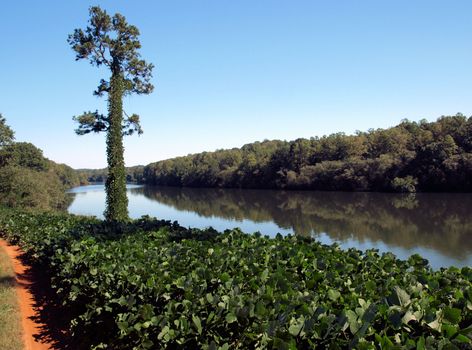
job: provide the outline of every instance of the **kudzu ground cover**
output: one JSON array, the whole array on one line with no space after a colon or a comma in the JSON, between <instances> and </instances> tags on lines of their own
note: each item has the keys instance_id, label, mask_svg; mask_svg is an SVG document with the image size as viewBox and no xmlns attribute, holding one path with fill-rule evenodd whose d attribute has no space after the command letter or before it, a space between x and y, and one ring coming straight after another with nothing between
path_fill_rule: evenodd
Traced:
<instances>
[{"instance_id":1,"label":"kudzu ground cover","mask_svg":"<svg viewBox=\"0 0 472 350\"><path fill-rule=\"evenodd\" d=\"M368 349L472 349L472 268L432 270L424 259L416 255L406 261L398 260L392 253L380 254L376 251L342 250L336 245L328 246L312 240L293 236L270 238L256 234L248 235L234 229L219 233L211 229L201 230L183 228L176 223L145 218L121 225L109 225L99 220L63 214L32 214L2 209L0 213L0 231L2 236L23 248L31 262L47 270L61 306L70 317L67 328L72 344L78 348L137 349L170 348L237 349L258 348L293 349L324 348L337 349L351 348Z\"/></svg>"}]
</instances>

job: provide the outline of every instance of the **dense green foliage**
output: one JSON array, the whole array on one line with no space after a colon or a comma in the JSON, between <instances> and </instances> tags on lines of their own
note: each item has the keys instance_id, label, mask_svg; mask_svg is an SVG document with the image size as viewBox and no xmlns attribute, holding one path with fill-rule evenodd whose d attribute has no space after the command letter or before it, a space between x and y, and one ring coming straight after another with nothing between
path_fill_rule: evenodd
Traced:
<instances>
[{"instance_id":1,"label":"dense green foliage","mask_svg":"<svg viewBox=\"0 0 472 350\"><path fill-rule=\"evenodd\" d=\"M396 127L359 132L355 135L347 135L339 133L319 138L301 139L289 142L283 141L267 141L248 144L239 149L222 150L214 152L206 152L162 161L145 166L144 175L147 183L152 184L176 186L208 187L277 188L355 191L389 191L404 192L427 191L472 191L472 119L459 114L454 116L440 118L435 122L420 121L419 123L405 120Z\"/></svg>"},{"instance_id":2,"label":"dense green foliage","mask_svg":"<svg viewBox=\"0 0 472 350\"><path fill-rule=\"evenodd\" d=\"M106 142L107 148L107 152L108 174L105 185L106 191L106 209L104 214L106 219L110 221L126 221L128 218L128 200L126 192L126 179L124 159L124 152L123 139L121 127L123 116L122 99L124 92L124 80L121 75L121 68L117 73L113 73L110 83L109 102L109 125Z\"/></svg>"},{"instance_id":3,"label":"dense green foliage","mask_svg":"<svg viewBox=\"0 0 472 350\"><path fill-rule=\"evenodd\" d=\"M51 209L61 209L66 208L69 203L71 198L65 193L66 189L74 186L78 186L81 182L80 176L71 168L63 164L58 164L44 157L42 151L30 143L22 142L13 142L13 132L5 123L5 119L1 119L0 121L5 129L10 131L2 133L5 135L11 135L8 141L0 145L0 204L12 207Z\"/></svg>"},{"instance_id":4,"label":"dense green foliage","mask_svg":"<svg viewBox=\"0 0 472 350\"><path fill-rule=\"evenodd\" d=\"M80 169L76 170L79 174L88 180L88 182L105 182L107 178L108 171L106 167L102 169ZM143 176L144 166L138 165L139 166L125 167L126 177L126 183L143 183Z\"/></svg>"},{"instance_id":5,"label":"dense green foliage","mask_svg":"<svg viewBox=\"0 0 472 350\"><path fill-rule=\"evenodd\" d=\"M6 124L6 120L2 115L0 112L0 147L10 143L14 140L14 131Z\"/></svg>"},{"instance_id":6,"label":"dense green foliage","mask_svg":"<svg viewBox=\"0 0 472 350\"><path fill-rule=\"evenodd\" d=\"M139 50L141 45L138 39L140 33L136 27L127 23L125 17L118 13L111 17L98 6L92 6L89 12L90 16L89 23L85 30L77 29L69 37L68 42L76 53L76 60L88 59L92 65L99 67L104 64L111 72L110 81L101 80L95 94L101 96L108 93L108 117L97 112L87 112L74 118L79 124L77 134L82 135L92 132L107 131L107 151L108 173L106 181L107 204L105 212L105 216L108 221L127 221L128 215L126 189L126 177L124 159L123 135L130 135L136 132L141 135L142 131L138 115L134 114L124 120L123 115L123 96L133 93L142 94L148 94L152 92L153 86L150 82L153 66L140 58Z\"/></svg>"},{"instance_id":7,"label":"dense green foliage","mask_svg":"<svg viewBox=\"0 0 472 350\"><path fill-rule=\"evenodd\" d=\"M42 266L50 273L55 294L69 318L67 331L73 344L81 349L93 346L117 349L176 348L227 349L267 348L284 349L307 348L325 348L394 349L401 345L406 349L471 349L472 339L472 270L468 267L460 269L452 268L432 271L421 257L413 256L407 261L398 260L390 253L379 255L374 249L364 253L354 249L342 251L336 245L326 246L312 240L291 236L272 239L258 235L247 235L235 230L218 233L212 230L194 230L181 227L175 223L144 218L127 224L111 225L92 219L64 215L42 214L33 215L4 210L0 216L0 232L11 242L20 244L34 264Z\"/></svg>"}]
</instances>

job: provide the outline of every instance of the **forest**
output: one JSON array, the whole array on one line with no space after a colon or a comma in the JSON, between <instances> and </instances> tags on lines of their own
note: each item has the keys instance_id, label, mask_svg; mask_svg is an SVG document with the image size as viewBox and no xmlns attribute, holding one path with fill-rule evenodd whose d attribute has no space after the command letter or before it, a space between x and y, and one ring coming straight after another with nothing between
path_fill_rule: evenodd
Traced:
<instances>
[{"instance_id":1,"label":"forest","mask_svg":"<svg viewBox=\"0 0 472 350\"><path fill-rule=\"evenodd\" d=\"M147 165L144 169L144 182L148 184L172 186L207 187L295 189L341 191L427 192L443 191L458 192L472 192L472 117L467 117L459 113L454 116L442 116L434 122L404 120L397 126L386 129L371 129L366 132L358 132L354 135L339 133L307 139L298 139L290 142L277 140L258 142L247 144L240 148L200 153L161 161Z\"/></svg>"},{"instance_id":2,"label":"forest","mask_svg":"<svg viewBox=\"0 0 472 350\"><path fill-rule=\"evenodd\" d=\"M33 144L26 142L15 142L14 131L6 124L6 120L0 113L0 205L11 207L42 209L66 209L72 198L65 192L69 188L83 184L88 180L66 164L58 164L44 157L43 152Z\"/></svg>"},{"instance_id":3,"label":"forest","mask_svg":"<svg viewBox=\"0 0 472 350\"><path fill-rule=\"evenodd\" d=\"M100 183L106 181L108 172L107 168L100 169L77 169L76 171L80 177L87 179L88 182L94 183L98 182ZM139 166L125 167L126 177L126 183L143 183L143 174L144 166L138 165Z\"/></svg>"}]
</instances>

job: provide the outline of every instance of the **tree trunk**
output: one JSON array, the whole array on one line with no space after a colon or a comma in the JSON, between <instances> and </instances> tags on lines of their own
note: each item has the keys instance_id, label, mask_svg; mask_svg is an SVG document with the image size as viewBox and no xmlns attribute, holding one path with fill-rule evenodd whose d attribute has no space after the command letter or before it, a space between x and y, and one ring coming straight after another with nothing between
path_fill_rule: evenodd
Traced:
<instances>
[{"instance_id":1,"label":"tree trunk","mask_svg":"<svg viewBox=\"0 0 472 350\"><path fill-rule=\"evenodd\" d=\"M106 182L106 202L107 206L104 214L107 221L123 222L128 220L128 201L126 191L126 176L124 160L124 152L122 128L123 114L122 100L124 92L124 79L120 71L113 71L110 83L110 88L108 104L109 114L109 128L106 141L107 149L108 175Z\"/></svg>"}]
</instances>

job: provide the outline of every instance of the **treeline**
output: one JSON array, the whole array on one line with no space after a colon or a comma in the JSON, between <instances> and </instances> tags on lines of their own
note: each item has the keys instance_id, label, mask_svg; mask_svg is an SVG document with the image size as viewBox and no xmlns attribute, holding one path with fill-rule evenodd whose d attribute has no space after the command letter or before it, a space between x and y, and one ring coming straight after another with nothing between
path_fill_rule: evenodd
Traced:
<instances>
[{"instance_id":1,"label":"treeline","mask_svg":"<svg viewBox=\"0 0 472 350\"><path fill-rule=\"evenodd\" d=\"M58 164L44 157L42 151L31 143L23 142L14 142L14 132L6 123L5 119L0 115L0 205L5 205L11 207L16 207L46 209L63 209L67 207L71 198L66 192L68 188L82 184L86 179L82 178L75 170L64 164Z\"/></svg>"},{"instance_id":2,"label":"treeline","mask_svg":"<svg viewBox=\"0 0 472 350\"><path fill-rule=\"evenodd\" d=\"M77 169L76 172L81 176L87 179L88 182L105 182L107 178L108 170L106 167L101 169ZM126 181L129 183L143 183L143 176L144 166L138 165L139 166L126 167L125 172L126 170Z\"/></svg>"},{"instance_id":3,"label":"treeline","mask_svg":"<svg viewBox=\"0 0 472 350\"><path fill-rule=\"evenodd\" d=\"M240 148L195 154L152 163L144 168L144 181L149 184L173 186L207 187L262 188L276 188L322 190L414 192L419 191L472 191L472 117L468 118L461 114L453 116L442 116L435 122L403 120L399 125L388 129L371 129L366 132L358 132L354 135L339 133L307 139L298 139L290 142L277 140L251 143Z\"/></svg>"}]
</instances>

